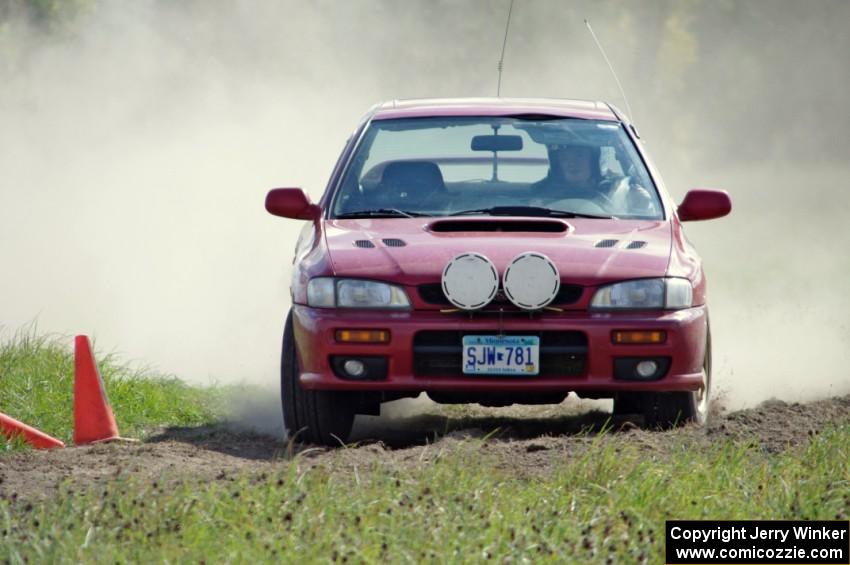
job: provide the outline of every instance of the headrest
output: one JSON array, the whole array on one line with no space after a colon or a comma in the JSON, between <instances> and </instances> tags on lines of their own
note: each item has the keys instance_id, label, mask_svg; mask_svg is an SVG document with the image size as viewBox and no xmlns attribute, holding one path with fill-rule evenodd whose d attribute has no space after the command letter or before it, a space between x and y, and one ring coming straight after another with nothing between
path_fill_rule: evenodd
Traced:
<instances>
[{"instance_id":1,"label":"headrest","mask_svg":"<svg viewBox=\"0 0 850 565\"><path fill-rule=\"evenodd\" d=\"M388 164L383 171L382 180L382 184L408 184L413 183L423 185L428 185L434 188L440 188L444 186L443 177L439 168L436 163L428 161L397 161Z\"/></svg>"}]
</instances>

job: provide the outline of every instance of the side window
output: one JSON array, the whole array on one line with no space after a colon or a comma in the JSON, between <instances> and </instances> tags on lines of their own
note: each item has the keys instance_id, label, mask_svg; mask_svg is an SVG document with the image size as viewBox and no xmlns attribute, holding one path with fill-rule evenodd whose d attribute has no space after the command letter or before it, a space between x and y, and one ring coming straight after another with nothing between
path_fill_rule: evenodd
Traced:
<instances>
[{"instance_id":1,"label":"side window","mask_svg":"<svg viewBox=\"0 0 850 565\"><path fill-rule=\"evenodd\" d=\"M602 146L600 149L600 169L603 175L608 174L613 174L619 176L624 176L624 172L619 161L614 147L610 146Z\"/></svg>"}]
</instances>

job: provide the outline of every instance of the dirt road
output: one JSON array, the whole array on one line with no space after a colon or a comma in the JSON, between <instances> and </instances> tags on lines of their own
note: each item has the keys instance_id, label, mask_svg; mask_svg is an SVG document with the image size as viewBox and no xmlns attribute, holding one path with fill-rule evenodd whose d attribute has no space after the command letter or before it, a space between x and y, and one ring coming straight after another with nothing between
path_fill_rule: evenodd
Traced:
<instances>
[{"instance_id":1,"label":"dirt road","mask_svg":"<svg viewBox=\"0 0 850 565\"><path fill-rule=\"evenodd\" d=\"M437 458L479 442L471 442L469 438L486 438L482 449L494 466L521 477L548 472L560 459L576 454L595 441L631 443L653 453L684 446L699 450L722 438L754 442L764 450L777 451L803 443L828 426L850 422L850 395L804 404L769 401L753 409L716 415L707 429L687 427L665 432L645 431L628 419L611 419L610 413L569 402L557 407L487 410L475 407L457 408L430 407L415 416L365 419L356 428L353 446L342 449L295 447L269 437L233 432L225 424L191 429L167 429L141 443L114 443L47 451L34 451L0 456L0 498L38 498L50 495L63 485L73 489L92 489L121 475L144 480L229 480L239 473L271 473L287 465L295 452L300 454L299 465L325 467L346 472L356 467L365 472L377 462L393 468L413 469L430 465Z\"/></svg>"}]
</instances>

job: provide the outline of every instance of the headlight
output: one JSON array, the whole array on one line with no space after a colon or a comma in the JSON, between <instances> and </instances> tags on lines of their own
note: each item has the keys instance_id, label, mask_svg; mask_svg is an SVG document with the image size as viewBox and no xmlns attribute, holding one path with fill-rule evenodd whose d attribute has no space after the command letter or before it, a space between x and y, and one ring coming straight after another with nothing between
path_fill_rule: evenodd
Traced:
<instances>
[{"instance_id":1,"label":"headlight","mask_svg":"<svg viewBox=\"0 0 850 565\"><path fill-rule=\"evenodd\" d=\"M398 286L374 281L355 279L338 279L327 277L320 277L309 280L307 291L308 306L323 308L331 308L335 307L346 308L409 308L410 302L404 290Z\"/></svg>"},{"instance_id":2,"label":"headlight","mask_svg":"<svg viewBox=\"0 0 850 565\"><path fill-rule=\"evenodd\" d=\"M620 282L601 287L596 292L591 303L591 309L679 309L692 307L692 287L689 280L682 278L655 278Z\"/></svg>"}]
</instances>

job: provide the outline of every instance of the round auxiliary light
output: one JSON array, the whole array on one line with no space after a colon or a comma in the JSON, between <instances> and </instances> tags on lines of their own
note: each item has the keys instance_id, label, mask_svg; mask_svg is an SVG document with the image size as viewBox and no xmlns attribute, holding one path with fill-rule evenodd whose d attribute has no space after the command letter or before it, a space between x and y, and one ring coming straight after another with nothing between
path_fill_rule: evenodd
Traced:
<instances>
[{"instance_id":1,"label":"round auxiliary light","mask_svg":"<svg viewBox=\"0 0 850 565\"><path fill-rule=\"evenodd\" d=\"M486 257L478 253L468 252L456 256L448 262L443 271L442 278L442 288L445 295L452 304L464 310L476 310L484 307L494 298L498 289L499 281L498 274L494 264Z\"/></svg>"},{"instance_id":2,"label":"round auxiliary light","mask_svg":"<svg viewBox=\"0 0 850 565\"><path fill-rule=\"evenodd\" d=\"M504 273L503 284L505 294L512 303L525 310L538 310L550 304L556 297L560 288L560 275L556 266L549 258L542 254L534 252L527 252L519 255L510 261Z\"/></svg>"}]
</instances>

